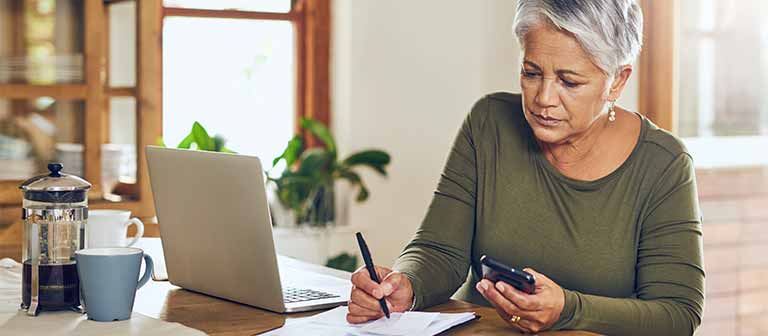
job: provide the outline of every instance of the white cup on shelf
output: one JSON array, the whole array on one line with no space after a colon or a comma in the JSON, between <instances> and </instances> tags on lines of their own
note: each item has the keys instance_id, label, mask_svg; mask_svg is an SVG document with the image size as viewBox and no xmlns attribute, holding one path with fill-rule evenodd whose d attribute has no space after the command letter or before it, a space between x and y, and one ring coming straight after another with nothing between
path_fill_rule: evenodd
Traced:
<instances>
[{"instance_id":1,"label":"white cup on shelf","mask_svg":"<svg viewBox=\"0 0 768 336\"><path fill-rule=\"evenodd\" d=\"M144 230L144 224L137 218L131 218L131 212L120 210L90 210L86 226L86 248L93 248L122 247L128 247L134 245L143 236ZM130 225L137 225L137 231L136 236L127 239L127 230Z\"/></svg>"}]
</instances>

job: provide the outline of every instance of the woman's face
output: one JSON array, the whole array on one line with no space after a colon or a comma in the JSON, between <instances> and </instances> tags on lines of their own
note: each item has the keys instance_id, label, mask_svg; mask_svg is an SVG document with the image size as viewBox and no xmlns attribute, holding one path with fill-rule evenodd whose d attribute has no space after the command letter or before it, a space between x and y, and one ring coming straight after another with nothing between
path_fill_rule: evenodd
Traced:
<instances>
[{"instance_id":1,"label":"woman's face","mask_svg":"<svg viewBox=\"0 0 768 336\"><path fill-rule=\"evenodd\" d=\"M585 132L602 115L606 101L609 97L609 87L611 83L608 76L592 62L572 35L552 28L548 25L542 24L531 29L525 36L523 50L523 61L520 80L524 105L524 114L536 137L540 141L552 144L561 144L572 140Z\"/></svg>"}]
</instances>

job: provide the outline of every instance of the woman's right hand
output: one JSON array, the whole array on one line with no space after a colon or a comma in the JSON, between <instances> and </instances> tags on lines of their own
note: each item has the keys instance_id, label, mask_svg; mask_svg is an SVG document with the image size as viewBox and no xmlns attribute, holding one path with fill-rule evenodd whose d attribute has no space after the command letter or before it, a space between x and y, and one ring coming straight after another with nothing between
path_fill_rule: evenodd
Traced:
<instances>
[{"instance_id":1,"label":"woman's right hand","mask_svg":"<svg viewBox=\"0 0 768 336\"><path fill-rule=\"evenodd\" d=\"M380 318L384 315L378 300L384 297L390 312L403 312L409 310L413 303L413 299L414 295L412 285L408 277L403 274L384 267L375 267L378 277L383 280L380 285L371 279L367 269L363 266L354 272L351 278L353 286L350 297L347 319L348 323L362 323Z\"/></svg>"}]
</instances>

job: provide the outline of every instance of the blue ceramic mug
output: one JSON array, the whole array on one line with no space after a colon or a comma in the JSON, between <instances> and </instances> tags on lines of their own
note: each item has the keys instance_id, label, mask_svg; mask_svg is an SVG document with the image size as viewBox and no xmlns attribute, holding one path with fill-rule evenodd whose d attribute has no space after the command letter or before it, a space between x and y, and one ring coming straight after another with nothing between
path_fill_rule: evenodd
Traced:
<instances>
[{"instance_id":1,"label":"blue ceramic mug","mask_svg":"<svg viewBox=\"0 0 768 336\"><path fill-rule=\"evenodd\" d=\"M83 302L88 318L95 321L114 321L130 319L133 308L136 290L146 284L152 274L153 266L153 259L139 248L117 247L115 248L90 248L77 251L75 255ZM142 258L146 265L144 274L139 280L139 274Z\"/></svg>"}]
</instances>

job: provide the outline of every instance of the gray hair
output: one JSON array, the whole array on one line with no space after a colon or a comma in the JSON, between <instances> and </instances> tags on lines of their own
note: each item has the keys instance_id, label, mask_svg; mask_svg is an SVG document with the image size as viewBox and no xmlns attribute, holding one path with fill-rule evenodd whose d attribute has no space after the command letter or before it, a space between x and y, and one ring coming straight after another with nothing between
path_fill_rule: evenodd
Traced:
<instances>
[{"instance_id":1,"label":"gray hair","mask_svg":"<svg viewBox=\"0 0 768 336\"><path fill-rule=\"evenodd\" d=\"M532 28L540 24L552 24L555 28L568 32L573 35L581 46L599 68L609 74L614 74L621 66L633 63L640 51L642 44L643 20L641 9L635 0L518 0L514 29L518 41L522 48L526 33Z\"/></svg>"}]
</instances>

